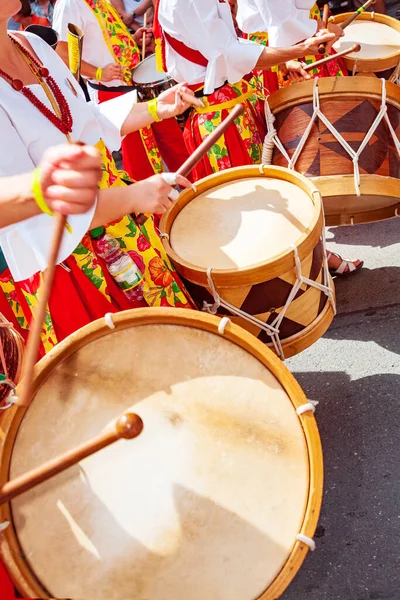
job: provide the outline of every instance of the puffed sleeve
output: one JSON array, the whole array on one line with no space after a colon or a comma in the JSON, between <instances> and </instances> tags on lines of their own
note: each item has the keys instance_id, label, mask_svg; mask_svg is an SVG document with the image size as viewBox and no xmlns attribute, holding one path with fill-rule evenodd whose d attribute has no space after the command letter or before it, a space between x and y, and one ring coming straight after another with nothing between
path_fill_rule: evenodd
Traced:
<instances>
[{"instance_id":1,"label":"puffed sleeve","mask_svg":"<svg viewBox=\"0 0 400 600\"><path fill-rule=\"evenodd\" d=\"M0 229L0 246L13 276L16 281L24 280L39 271L43 271L47 266L47 262L54 225L54 218L45 214L41 214L16 224ZM8 142L0 146L0 176L9 176L34 170L35 166L16 130L4 110L0 108L0 137ZM74 215L69 217L68 221L72 229L72 233L65 231L58 258L58 262L64 261L75 249L90 226L96 206L83 215Z\"/></svg>"},{"instance_id":2,"label":"puffed sleeve","mask_svg":"<svg viewBox=\"0 0 400 600\"><path fill-rule=\"evenodd\" d=\"M263 50L262 46L246 40L239 40L235 32L229 5L225 3L219 3L214 0L201 0L201 2L188 2L176 3L172 12L170 26L173 33L175 27L178 32L190 31L190 45L201 53L209 61L204 86L205 93L212 93L216 86L216 82L222 77L232 84L238 82L247 74L253 70Z\"/></svg>"}]
</instances>

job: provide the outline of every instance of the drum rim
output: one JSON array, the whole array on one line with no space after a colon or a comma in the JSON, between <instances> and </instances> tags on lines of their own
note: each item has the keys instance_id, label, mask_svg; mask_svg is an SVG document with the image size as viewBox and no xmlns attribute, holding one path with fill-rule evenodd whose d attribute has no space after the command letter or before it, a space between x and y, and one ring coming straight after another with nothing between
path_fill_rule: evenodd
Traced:
<instances>
[{"instance_id":1,"label":"drum rim","mask_svg":"<svg viewBox=\"0 0 400 600\"><path fill-rule=\"evenodd\" d=\"M323 491L323 462L321 442L316 421L312 412L308 411L299 416L307 449L309 478L309 488L300 533L310 538L314 536L321 508ZM20 593L28 597L49 598L48 592L41 585L27 559L23 558L17 534L14 528L10 503L0 505L0 522L11 521L0 537L0 555ZM142 308L113 314L112 318L116 329L124 329L136 326L151 324L167 324L188 326L201 329L217 335L220 318L200 312L176 308ZM287 368L273 352L251 334L240 327L230 322L225 329L224 337L244 349L265 365L278 380L292 403L294 410L308 401L301 387ZM33 389L33 395L60 362L88 343L113 332L103 318L89 324L67 338L56 347L36 365ZM258 600L273 600L284 592L300 568L309 550L308 546L301 542L295 541L283 567L268 589L263 592ZM0 445L0 483L7 481L12 451L19 426L27 409L13 406L6 412L2 426L3 439Z\"/></svg>"},{"instance_id":2,"label":"drum rim","mask_svg":"<svg viewBox=\"0 0 400 600\"><path fill-rule=\"evenodd\" d=\"M176 217L190 201L202 193L223 184L237 180L258 177L266 177L283 180L298 186L309 196L315 207L313 218L306 232L297 239L296 245L300 261L310 254L320 239L324 225L324 219L321 196L319 190L309 179L298 173L283 167L260 165L250 165L227 169L198 180L195 185L196 190L188 188L182 192L177 200L166 212L163 216L160 223L160 229L163 245L169 257L177 268L179 274L192 282L207 287L207 269L193 264L179 256L172 247L169 240L169 236ZM288 248L281 253L249 267L234 269L212 269L213 279L217 287L239 287L243 285L251 285L268 281L293 269L295 265L292 246Z\"/></svg>"},{"instance_id":3,"label":"drum rim","mask_svg":"<svg viewBox=\"0 0 400 600\"><path fill-rule=\"evenodd\" d=\"M346 66L349 70L353 69L356 62L368 72L377 72L386 70L397 66L400 58L400 48L396 53L380 58L370 59L343 57ZM374 22L386 25L394 29L400 33L400 22L396 19L385 14L369 12L364 12L358 16L357 21L363 21ZM335 24L339 24L352 15L352 12L339 14L334 16L332 20ZM356 70L360 71L363 69L358 69Z\"/></svg>"},{"instance_id":4,"label":"drum rim","mask_svg":"<svg viewBox=\"0 0 400 600\"><path fill-rule=\"evenodd\" d=\"M358 100L362 94L367 98L382 101L382 82L380 78L376 78L357 76L359 77L333 77L321 78L317 80L319 93L320 98L334 99L346 97L356 97ZM278 114L282 111L299 105L301 103L312 103L315 80L301 82L293 86L289 86L276 91L268 97L268 101L270 108L274 115ZM386 81L386 101L400 110L400 87L394 83Z\"/></svg>"},{"instance_id":5,"label":"drum rim","mask_svg":"<svg viewBox=\"0 0 400 600\"><path fill-rule=\"evenodd\" d=\"M164 83L173 82L173 79L166 73L159 72L161 77L164 73L164 79L162 79L150 82L141 83L134 80L134 74L139 68L142 64L153 59L155 56L155 54L152 54L139 62L131 71L131 78L133 85L137 88L146 88L166 84Z\"/></svg>"}]
</instances>

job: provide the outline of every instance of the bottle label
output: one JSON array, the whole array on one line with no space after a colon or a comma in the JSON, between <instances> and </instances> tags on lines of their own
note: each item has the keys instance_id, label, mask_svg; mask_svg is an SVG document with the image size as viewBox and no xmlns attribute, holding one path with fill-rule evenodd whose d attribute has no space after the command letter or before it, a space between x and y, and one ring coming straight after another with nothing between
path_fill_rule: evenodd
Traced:
<instances>
[{"instance_id":1,"label":"bottle label","mask_svg":"<svg viewBox=\"0 0 400 600\"><path fill-rule=\"evenodd\" d=\"M125 291L132 289L141 283L141 277L137 268L134 263L129 265L123 269L115 273L112 273L116 281L121 288Z\"/></svg>"}]
</instances>

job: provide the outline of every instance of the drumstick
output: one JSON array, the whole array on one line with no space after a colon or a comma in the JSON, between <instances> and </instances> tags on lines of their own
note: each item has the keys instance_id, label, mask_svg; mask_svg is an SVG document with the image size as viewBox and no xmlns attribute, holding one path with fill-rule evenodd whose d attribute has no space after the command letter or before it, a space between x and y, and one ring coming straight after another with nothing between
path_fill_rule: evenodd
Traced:
<instances>
[{"instance_id":1,"label":"drumstick","mask_svg":"<svg viewBox=\"0 0 400 600\"><path fill-rule=\"evenodd\" d=\"M323 17L322 19L323 27L325 30L328 26L329 12L329 6L327 3L324 5L323 12ZM324 55L326 51L326 43L321 43L318 48L318 52L320 55Z\"/></svg>"},{"instance_id":2,"label":"drumstick","mask_svg":"<svg viewBox=\"0 0 400 600\"><path fill-rule=\"evenodd\" d=\"M309 71L314 69L331 61L346 55L353 52L358 52L361 48L360 44L355 44L347 49L330 56L325 57L322 59L313 63L308 64L303 67L305 71Z\"/></svg>"},{"instance_id":3,"label":"drumstick","mask_svg":"<svg viewBox=\"0 0 400 600\"><path fill-rule=\"evenodd\" d=\"M175 173L186 177L196 165L204 156L217 142L220 137L224 134L227 129L237 118L243 114L244 110L244 105L238 104L226 118L215 129L210 135L205 138L193 153L181 166ZM147 215L139 214L135 218L140 220L141 224L147 219Z\"/></svg>"},{"instance_id":4,"label":"drumstick","mask_svg":"<svg viewBox=\"0 0 400 600\"><path fill-rule=\"evenodd\" d=\"M362 14L368 7L376 3L377 0L368 0L366 3L359 8L347 19L343 22L340 26L343 30Z\"/></svg>"},{"instance_id":5,"label":"drumstick","mask_svg":"<svg viewBox=\"0 0 400 600\"><path fill-rule=\"evenodd\" d=\"M146 31L144 31L143 33L142 40L142 61L146 60L145 59L146 49ZM144 15L144 21L143 26L145 30L146 30L147 26L147 10Z\"/></svg>"},{"instance_id":6,"label":"drumstick","mask_svg":"<svg viewBox=\"0 0 400 600\"><path fill-rule=\"evenodd\" d=\"M120 439L132 439L137 437L143 430L143 421L137 414L131 413L126 413L117 420L114 427L111 431L104 432L72 450L67 452L20 476L4 484L0 489L0 504L7 502L41 483L62 472L86 458L114 443Z\"/></svg>"},{"instance_id":7,"label":"drumstick","mask_svg":"<svg viewBox=\"0 0 400 600\"><path fill-rule=\"evenodd\" d=\"M26 355L23 364L20 392L16 400L16 404L23 406L27 406L30 402L34 367L37 360L42 330L55 272L59 252L63 236L67 222L67 216L60 214L56 214L53 234L48 261L48 266L43 275L43 285L41 286L39 302L31 323L31 328L28 339Z\"/></svg>"}]
</instances>

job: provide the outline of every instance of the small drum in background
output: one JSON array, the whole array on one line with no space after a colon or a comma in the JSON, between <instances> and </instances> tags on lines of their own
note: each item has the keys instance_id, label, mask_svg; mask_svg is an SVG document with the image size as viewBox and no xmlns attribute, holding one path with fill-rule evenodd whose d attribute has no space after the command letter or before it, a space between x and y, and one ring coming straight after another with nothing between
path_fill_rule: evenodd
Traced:
<instances>
[{"instance_id":1,"label":"small drum in background","mask_svg":"<svg viewBox=\"0 0 400 600\"><path fill-rule=\"evenodd\" d=\"M38 36L46 42L50 46L56 51L59 39L59 35L53 28L42 25L36 24L32 24L27 27L24 31L32 33Z\"/></svg>"},{"instance_id":2,"label":"small drum in background","mask_svg":"<svg viewBox=\"0 0 400 600\"><path fill-rule=\"evenodd\" d=\"M334 47L338 52L350 47L357 42L362 48L359 52L350 54L344 58L346 66L350 73L364 75L374 75L391 80L398 80L400 72L400 21L383 14L372 12L364 12L344 30L344 36L335 43ZM333 17L333 22L339 25L345 21L352 13L344 13Z\"/></svg>"},{"instance_id":3,"label":"small drum in background","mask_svg":"<svg viewBox=\"0 0 400 600\"><path fill-rule=\"evenodd\" d=\"M0 314L0 408L4 408L4 404L12 388L18 383L21 372L22 362L24 350L24 342L21 336L7 320Z\"/></svg>"},{"instance_id":4,"label":"small drum in background","mask_svg":"<svg viewBox=\"0 0 400 600\"><path fill-rule=\"evenodd\" d=\"M400 215L400 88L396 85L377 78L361 77L320 78L280 90L269 97L266 102L266 112L269 131L264 146L264 162L293 169L310 178L322 193L327 225L344 225L371 222Z\"/></svg>"},{"instance_id":5,"label":"small drum in background","mask_svg":"<svg viewBox=\"0 0 400 600\"><path fill-rule=\"evenodd\" d=\"M161 92L176 85L175 81L165 73L157 72L156 65L156 56L153 54L146 58L136 66L132 73L132 81L135 88L141 101L148 101L159 96Z\"/></svg>"},{"instance_id":6,"label":"small drum in background","mask_svg":"<svg viewBox=\"0 0 400 600\"><path fill-rule=\"evenodd\" d=\"M320 194L313 184L301 176L282 168L251 166L225 170L196 182L196 191L187 188L162 218L160 228L165 249L198 307L215 314L226 315L273 348L281 358L289 357L305 349L325 333L334 316L334 290L327 266L324 236L324 219Z\"/></svg>"},{"instance_id":7,"label":"small drum in background","mask_svg":"<svg viewBox=\"0 0 400 600\"><path fill-rule=\"evenodd\" d=\"M61 343L36 366L32 402L26 411L12 407L5 415L0 442L1 481L18 476L99 433L121 413L131 408L143 418L144 430L135 442L119 441L8 503L0 506L0 522L12 522L0 535L0 556L23 597L111 600L212 600L273 600L281 596L299 569L313 541L322 499L322 453L313 408L289 371L274 354L245 330L212 316L195 311L150 308L122 312L90 324Z\"/></svg>"}]
</instances>

